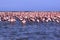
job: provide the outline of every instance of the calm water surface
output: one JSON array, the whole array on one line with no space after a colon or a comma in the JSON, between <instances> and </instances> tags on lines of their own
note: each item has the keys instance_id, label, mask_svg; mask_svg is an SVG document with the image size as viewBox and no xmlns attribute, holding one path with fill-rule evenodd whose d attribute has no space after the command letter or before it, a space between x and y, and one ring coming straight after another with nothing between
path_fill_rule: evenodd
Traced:
<instances>
[{"instance_id":1,"label":"calm water surface","mask_svg":"<svg viewBox=\"0 0 60 40\"><path fill-rule=\"evenodd\" d=\"M47 22L49 23L43 22L38 23L36 22L30 22L26 21L28 22L24 25L22 25L22 24L18 19L16 22L12 23L5 21L6 22L2 21L0 23L0 40L60 40L60 23L54 22Z\"/></svg>"}]
</instances>

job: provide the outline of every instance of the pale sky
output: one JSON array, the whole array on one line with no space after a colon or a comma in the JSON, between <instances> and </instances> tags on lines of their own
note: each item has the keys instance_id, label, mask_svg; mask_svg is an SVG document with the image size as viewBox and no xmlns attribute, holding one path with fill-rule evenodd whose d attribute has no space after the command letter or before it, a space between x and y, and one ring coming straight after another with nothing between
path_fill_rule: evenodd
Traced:
<instances>
[{"instance_id":1,"label":"pale sky","mask_svg":"<svg viewBox=\"0 0 60 40\"><path fill-rule=\"evenodd\" d=\"M0 11L60 11L60 0L0 0Z\"/></svg>"}]
</instances>

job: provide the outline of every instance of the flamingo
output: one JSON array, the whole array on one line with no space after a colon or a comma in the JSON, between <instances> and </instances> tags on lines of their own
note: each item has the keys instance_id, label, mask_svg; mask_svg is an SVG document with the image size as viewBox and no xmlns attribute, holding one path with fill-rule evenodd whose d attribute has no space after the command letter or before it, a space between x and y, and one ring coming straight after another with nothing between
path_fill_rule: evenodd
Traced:
<instances>
[{"instance_id":1,"label":"flamingo","mask_svg":"<svg viewBox=\"0 0 60 40\"><path fill-rule=\"evenodd\" d=\"M26 20L22 20L22 23L25 24L26 22Z\"/></svg>"},{"instance_id":2,"label":"flamingo","mask_svg":"<svg viewBox=\"0 0 60 40\"><path fill-rule=\"evenodd\" d=\"M0 20L1 22L1 18L0 16Z\"/></svg>"},{"instance_id":3,"label":"flamingo","mask_svg":"<svg viewBox=\"0 0 60 40\"><path fill-rule=\"evenodd\" d=\"M13 22L17 21L13 18L8 19L9 22Z\"/></svg>"}]
</instances>

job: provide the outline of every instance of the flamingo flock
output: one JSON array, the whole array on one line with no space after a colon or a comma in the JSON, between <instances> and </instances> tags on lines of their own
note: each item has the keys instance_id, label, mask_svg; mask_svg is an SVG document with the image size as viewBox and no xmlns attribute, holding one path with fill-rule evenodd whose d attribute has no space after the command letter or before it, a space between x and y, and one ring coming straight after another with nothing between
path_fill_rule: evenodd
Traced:
<instances>
[{"instance_id":1,"label":"flamingo flock","mask_svg":"<svg viewBox=\"0 0 60 40\"><path fill-rule=\"evenodd\" d=\"M60 21L60 12L0 12L0 21L4 21L15 22L16 21L15 17L19 18L22 22L24 24L28 21L26 20L33 22L37 21L38 22L43 21L41 22L46 22L53 21L54 22L55 21L59 23Z\"/></svg>"}]
</instances>

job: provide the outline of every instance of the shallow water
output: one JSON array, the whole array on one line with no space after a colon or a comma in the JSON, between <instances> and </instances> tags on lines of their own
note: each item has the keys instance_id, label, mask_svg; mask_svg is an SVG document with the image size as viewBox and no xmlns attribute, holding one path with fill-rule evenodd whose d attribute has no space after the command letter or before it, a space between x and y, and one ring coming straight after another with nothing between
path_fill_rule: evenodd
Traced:
<instances>
[{"instance_id":1,"label":"shallow water","mask_svg":"<svg viewBox=\"0 0 60 40\"><path fill-rule=\"evenodd\" d=\"M23 24L19 21L15 21L17 22L12 23L5 21L6 22L1 21L0 24L0 40L60 40L60 23L54 22L47 22L49 23L43 22L38 23L36 22L28 22L24 25L21 25Z\"/></svg>"}]
</instances>

